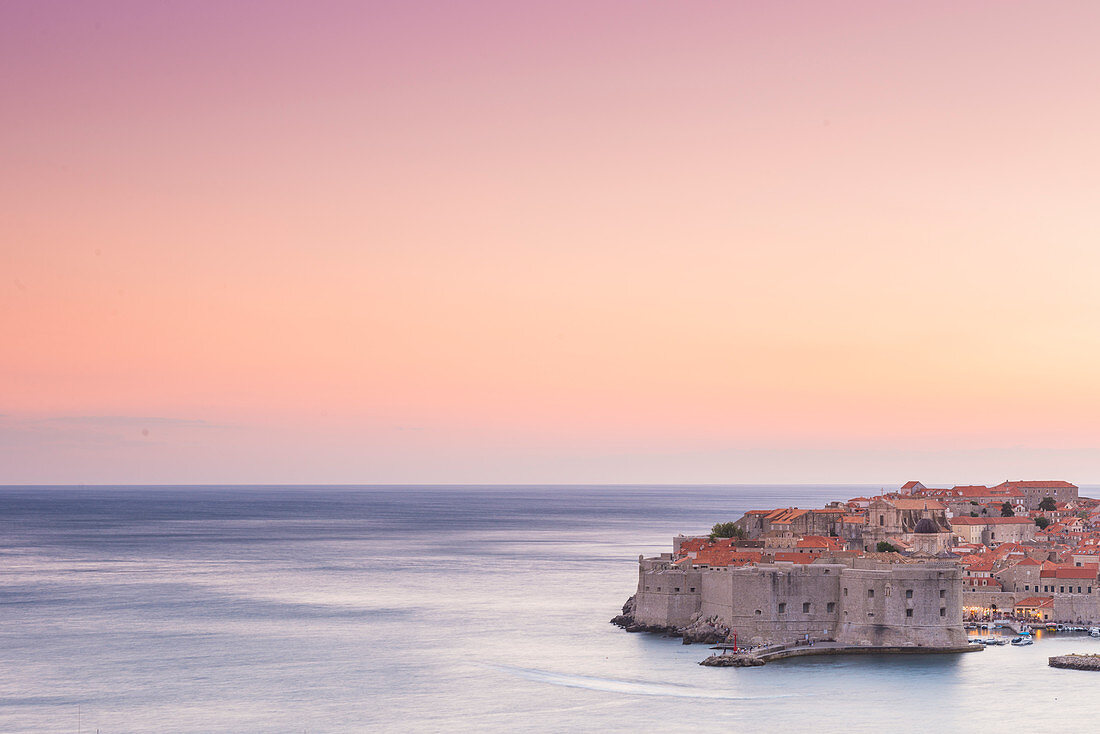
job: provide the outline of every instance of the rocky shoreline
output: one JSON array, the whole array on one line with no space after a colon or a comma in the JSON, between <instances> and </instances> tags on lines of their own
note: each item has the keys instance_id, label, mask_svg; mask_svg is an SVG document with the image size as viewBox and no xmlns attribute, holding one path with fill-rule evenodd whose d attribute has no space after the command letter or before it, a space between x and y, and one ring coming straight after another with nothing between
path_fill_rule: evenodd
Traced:
<instances>
[{"instance_id":1,"label":"rocky shoreline","mask_svg":"<svg viewBox=\"0 0 1100 734\"><path fill-rule=\"evenodd\" d=\"M1100 655L1073 654L1068 655L1048 657L1048 665L1051 667L1078 670L1085 670L1096 671L1100 670Z\"/></svg>"},{"instance_id":2,"label":"rocky shoreline","mask_svg":"<svg viewBox=\"0 0 1100 734\"><path fill-rule=\"evenodd\" d=\"M737 653L733 654L721 654L713 655L700 662L698 665L712 667L754 667L766 665L765 661L750 653Z\"/></svg>"},{"instance_id":3,"label":"rocky shoreline","mask_svg":"<svg viewBox=\"0 0 1100 734\"><path fill-rule=\"evenodd\" d=\"M730 629L719 622L717 618L702 619L697 617L688 625L683 627L641 624L634 619L635 599L633 594L622 607L622 613L609 621L629 632L647 632L660 634L670 637L681 638L683 644L701 643L706 644L715 644L727 641L730 636Z\"/></svg>"}]
</instances>

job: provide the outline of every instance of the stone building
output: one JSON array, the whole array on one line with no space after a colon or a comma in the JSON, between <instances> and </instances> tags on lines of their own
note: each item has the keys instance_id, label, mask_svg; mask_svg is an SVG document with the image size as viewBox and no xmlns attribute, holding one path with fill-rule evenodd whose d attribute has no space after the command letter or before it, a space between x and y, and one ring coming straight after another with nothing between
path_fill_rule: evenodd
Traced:
<instances>
[{"instance_id":1,"label":"stone building","mask_svg":"<svg viewBox=\"0 0 1100 734\"><path fill-rule=\"evenodd\" d=\"M878 542L900 540L913 550L931 554L943 553L955 543L943 505L932 499L898 499L876 498L870 502L862 535L863 551L874 551Z\"/></svg>"},{"instance_id":2,"label":"stone building","mask_svg":"<svg viewBox=\"0 0 1100 734\"><path fill-rule=\"evenodd\" d=\"M965 543L973 543L989 546L1007 542L1022 543L1030 542L1035 539L1036 526L1030 517L979 517L962 516L950 518L950 529Z\"/></svg>"},{"instance_id":3,"label":"stone building","mask_svg":"<svg viewBox=\"0 0 1100 734\"><path fill-rule=\"evenodd\" d=\"M684 626L699 618L717 618L746 643L759 644L796 641L804 638L831 639L846 645L953 647L967 644L962 626L959 566L950 562L910 563L884 563L860 557L844 563L817 561L811 564L776 563L703 570L686 570L673 563L670 554L657 558L639 558L639 578L633 618L640 624L656 626Z\"/></svg>"},{"instance_id":4,"label":"stone building","mask_svg":"<svg viewBox=\"0 0 1100 734\"><path fill-rule=\"evenodd\" d=\"M1029 510L1036 510L1044 497L1053 497L1056 502L1071 502L1077 500L1079 496L1079 491L1077 486L1069 482L1058 480L1044 480L1040 481L1004 481L994 489L1009 489L1021 492L1024 496Z\"/></svg>"}]
</instances>

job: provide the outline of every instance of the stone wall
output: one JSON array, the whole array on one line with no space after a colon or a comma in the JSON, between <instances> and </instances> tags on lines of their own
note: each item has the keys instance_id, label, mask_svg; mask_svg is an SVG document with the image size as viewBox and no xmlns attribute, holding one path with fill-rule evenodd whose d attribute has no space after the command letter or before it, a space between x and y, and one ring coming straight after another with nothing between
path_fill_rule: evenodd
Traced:
<instances>
[{"instance_id":1,"label":"stone wall","mask_svg":"<svg viewBox=\"0 0 1100 734\"><path fill-rule=\"evenodd\" d=\"M962 622L960 594L961 578L958 568L952 565L939 566L910 564L900 564L890 568L847 568L842 575L841 588L842 607L837 642L853 645L936 646L954 646L967 644Z\"/></svg>"},{"instance_id":2,"label":"stone wall","mask_svg":"<svg viewBox=\"0 0 1100 734\"><path fill-rule=\"evenodd\" d=\"M792 564L783 562L726 569L683 571L663 559L641 559L634 617L637 623L654 627L688 626L694 619L716 617L747 643L793 642L800 639L833 639L851 645L950 646L965 644L965 633L961 625L960 572L955 564L882 564L856 559L855 568L839 563Z\"/></svg>"},{"instance_id":3,"label":"stone wall","mask_svg":"<svg viewBox=\"0 0 1100 734\"><path fill-rule=\"evenodd\" d=\"M702 575L713 573L695 570L686 571L673 567L666 561L658 559L641 559L640 563L638 591L636 597L634 619L640 624L654 626L685 626L691 622L694 615L700 611L703 584Z\"/></svg>"}]
</instances>

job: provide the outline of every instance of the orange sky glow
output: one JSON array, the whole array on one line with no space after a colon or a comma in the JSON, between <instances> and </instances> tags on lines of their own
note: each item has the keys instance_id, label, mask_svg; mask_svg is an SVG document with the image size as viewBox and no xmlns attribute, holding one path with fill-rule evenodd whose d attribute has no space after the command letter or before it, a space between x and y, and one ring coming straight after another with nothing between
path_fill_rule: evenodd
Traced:
<instances>
[{"instance_id":1,"label":"orange sky glow","mask_svg":"<svg viewBox=\"0 0 1100 734\"><path fill-rule=\"evenodd\" d=\"M0 10L0 149L5 174L0 178L0 483L831 482L991 482L1028 477L1100 482L1100 305L1100 95L1100 6L1090 3L790 3L478 2L463 3L6 3Z\"/></svg>"}]
</instances>

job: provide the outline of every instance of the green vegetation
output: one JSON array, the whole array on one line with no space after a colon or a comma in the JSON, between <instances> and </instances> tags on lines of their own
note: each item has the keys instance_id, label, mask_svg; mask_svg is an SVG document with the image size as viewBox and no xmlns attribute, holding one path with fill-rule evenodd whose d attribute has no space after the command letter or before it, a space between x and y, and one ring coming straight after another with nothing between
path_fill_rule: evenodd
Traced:
<instances>
[{"instance_id":1,"label":"green vegetation","mask_svg":"<svg viewBox=\"0 0 1100 734\"><path fill-rule=\"evenodd\" d=\"M1056 503L1053 497L1048 496L1042 499L1039 505L1039 509L1045 511L1054 511L1056 508Z\"/></svg>"},{"instance_id":2,"label":"green vegetation","mask_svg":"<svg viewBox=\"0 0 1100 734\"><path fill-rule=\"evenodd\" d=\"M1001 509L1001 517L1014 517L1014 511L1011 504L1007 501L1002 504Z\"/></svg>"},{"instance_id":3,"label":"green vegetation","mask_svg":"<svg viewBox=\"0 0 1100 734\"><path fill-rule=\"evenodd\" d=\"M1040 516L1036 517L1034 521L1036 526L1040 529L1045 529L1049 525L1051 521L1045 517Z\"/></svg>"},{"instance_id":4,"label":"green vegetation","mask_svg":"<svg viewBox=\"0 0 1100 734\"><path fill-rule=\"evenodd\" d=\"M711 539L720 538L733 538L744 539L744 531L732 521L729 522L717 523L712 527L710 534Z\"/></svg>"},{"instance_id":5,"label":"green vegetation","mask_svg":"<svg viewBox=\"0 0 1100 734\"><path fill-rule=\"evenodd\" d=\"M888 542L884 541L879 541L876 546L876 551L881 553L884 552L897 552L897 548Z\"/></svg>"},{"instance_id":6,"label":"green vegetation","mask_svg":"<svg viewBox=\"0 0 1100 734\"><path fill-rule=\"evenodd\" d=\"M978 513L974 511L972 511L969 513L971 517L978 517Z\"/></svg>"}]
</instances>

